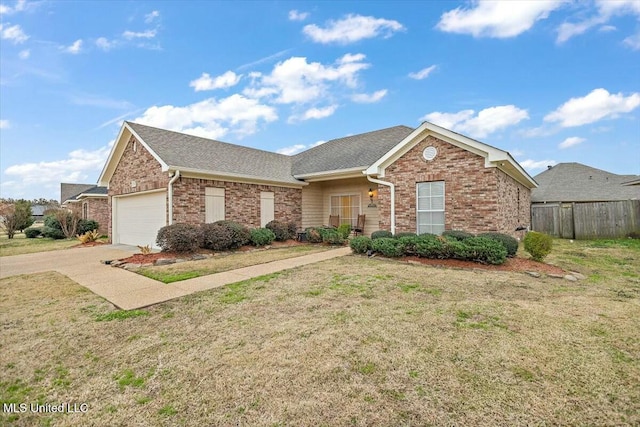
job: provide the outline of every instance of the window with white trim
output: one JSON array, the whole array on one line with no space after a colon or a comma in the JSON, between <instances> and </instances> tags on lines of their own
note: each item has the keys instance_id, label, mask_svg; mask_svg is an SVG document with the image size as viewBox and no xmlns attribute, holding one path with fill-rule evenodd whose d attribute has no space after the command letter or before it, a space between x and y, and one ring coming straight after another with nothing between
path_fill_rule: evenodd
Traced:
<instances>
[{"instance_id":1,"label":"window with white trim","mask_svg":"<svg viewBox=\"0 0 640 427\"><path fill-rule=\"evenodd\" d=\"M209 187L205 187L205 223L211 223L225 219L225 188Z\"/></svg>"},{"instance_id":2,"label":"window with white trim","mask_svg":"<svg viewBox=\"0 0 640 427\"><path fill-rule=\"evenodd\" d=\"M83 206L83 211L82 218L86 220L88 219L88 202L83 202L82 208Z\"/></svg>"},{"instance_id":3,"label":"window with white trim","mask_svg":"<svg viewBox=\"0 0 640 427\"><path fill-rule=\"evenodd\" d=\"M349 194L345 195L336 195L330 196L330 215L338 215L340 220L340 224L348 224L354 227L357 225L357 218L361 211L361 198L359 194Z\"/></svg>"},{"instance_id":4,"label":"window with white trim","mask_svg":"<svg viewBox=\"0 0 640 427\"><path fill-rule=\"evenodd\" d=\"M416 184L417 204L417 234L428 233L439 235L445 230L445 204L444 181L436 181L434 182L422 182Z\"/></svg>"}]
</instances>

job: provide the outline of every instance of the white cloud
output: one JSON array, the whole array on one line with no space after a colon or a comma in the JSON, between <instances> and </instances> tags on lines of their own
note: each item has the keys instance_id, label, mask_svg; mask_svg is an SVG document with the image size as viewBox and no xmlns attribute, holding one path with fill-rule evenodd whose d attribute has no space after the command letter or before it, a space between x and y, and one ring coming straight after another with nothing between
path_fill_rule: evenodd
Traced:
<instances>
[{"instance_id":1,"label":"white cloud","mask_svg":"<svg viewBox=\"0 0 640 427\"><path fill-rule=\"evenodd\" d=\"M183 132L214 139L221 138L230 132L236 133L241 136L256 133L259 122L271 122L277 120L278 116L274 108L260 103L254 99L250 99L238 94L218 100L211 98L182 107L167 105L150 107L139 117L133 121L152 126Z\"/></svg>"},{"instance_id":2,"label":"white cloud","mask_svg":"<svg viewBox=\"0 0 640 427\"><path fill-rule=\"evenodd\" d=\"M615 16L632 15L636 15L640 19L640 3L636 0L596 0L597 13L593 16L575 23L565 22L558 27L558 36L556 40L557 43L562 43L568 40L574 36L582 34L594 27L606 23ZM613 31L616 27L609 25L604 25L598 30L604 32ZM626 44L633 48L633 43L629 44L624 39Z\"/></svg>"},{"instance_id":3,"label":"white cloud","mask_svg":"<svg viewBox=\"0 0 640 427\"><path fill-rule=\"evenodd\" d=\"M70 93L69 98L70 102L76 105L115 109L131 109L133 106L129 101L114 99L98 95L86 93Z\"/></svg>"},{"instance_id":4,"label":"white cloud","mask_svg":"<svg viewBox=\"0 0 640 427\"><path fill-rule=\"evenodd\" d=\"M639 32L634 35L627 37L623 40L623 43L633 50L640 50L640 32Z\"/></svg>"},{"instance_id":5,"label":"white cloud","mask_svg":"<svg viewBox=\"0 0 640 427\"><path fill-rule=\"evenodd\" d=\"M237 84L240 80L242 75L237 75L232 71L228 71L223 74L214 78L211 77L208 73L204 73L197 79L190 82L189 86L194 88L195 92L201 91L212 90L222 88L228 88Z\"/></svg>"},{"instance_id":6,"label":"white cloud","mask_svg":"<svg viewBox=\"0 0 640 427\"><path fill-rule=\"evenodd\" d=\"M249 87L242 92L246 95L255 98L272 97L276 103L287 104L295 103L300 104L316 101L328 96L328 91L331 85L341 84L351 88L357 86L358 73L363 70L369 68L370 64L363 62L365 55L361 54L347 54L340 58L332 65L324 65L318 62L307 62L307 58L301 57L293 57L277 64L269 75L254 75L254 80Z\"/></svg>"},{"instance_id":7,"label":"white cloud","mask_svg":"<svg viewBox=\"0 0 640 427\"><path fill-rule=\"evenodd\" d=\"M562 5L563 0L536 0L502 1L479 0L472 3L472 8L459 7L444 13L437 24L437 28L445 32L464 34L470 34L476 37L484 37L505 38L514 37L528 30L539 20L546 19L550 13Z\"/></svg>"},{"instance_id":8,"label":"white cloud","mask_svg":"<svg viewBox=\"0 0 640 427\"><path fill-rule=\"evenodd\" d=\"M296 10L290 10L288 14L288 16L289 20L294 21L303 21L309 16L309 12L300 12Z\"/></svg>"},{"instance_id":9,"label":"white cloud","mask_svg":"<svg viewBox=\"0 0 640 427\"><path fill-rule=\"evenodd\" d=\"M306 146L302 144L295 144L295 145L278 149L276 151L277 153L287 155L291 155L296 154L302 151L306 148Z\"/></svg>"},{"instance_id":10,"label":"white cloud","mask_svg":"<svg viewBox=\"0 0 640 427\"><path fill-rule=\"evenodd\" d=\"M427 78L437 67L436 65L432 65L417 72L413 72L409 74L409 77L413 79L420 80Z\"/></svg>"},{"instance_id":11,"label":"white cloud","mask_svg":"<svg viewBox=\"0 0 640 427\"><path fill-rule=\"evenodd\" d=\"M328 21L324 29L314 24L306 25L302 31L315 42L326 44L331 43L348 44L369 38L373 38L381 35L386 38L392 36L394 32L401 31L406 28L398 21L359 15L350 14L342 19Z\"/></svg>"},{"instance_id":12,"label":"white cloud","mask_svg":"<svg viewBox=\"0 0 640 427\"><path fill-rule=\"evenodd\" d=\"M634 93L626 97L621 92L617 94L611 94L603 88L599 88L594 90L584 97L571 99L544 117L544 121L549 122L559 122L560 126L565 127L574 127L592 123L604 118L617 118L620 114L629 112L640 106L640 93Z\"/></svg>"},{"instance_id":13,"label":"white cloud","mask_svg":"<svg viewBox=\"0 0 640 427\"><path fill-rule=\"evenodd\" d=\"M9 120L5 119L1 119L0 122L0 129L8 129L10 128L10 124Z\"/></svg>"},{"instance_id":14,"label":"white cloud","mask_svg":"<svg viewBox=\"0 0 640 427\"><path fill-rule=\"evenodd\" d=\"M26 0L18 0L13 8L4 4L0 4L0 15L7 14L7 15L11 14L25 10L26 6Z\"/></svg>"},{"instance_id":15,"label":"white cloud","mask_svg":"<svg viewBox=\"0 0 640 427\"><path fill-rule=\"evenodd\" d=\"M355 94L351 96L352 101L359 103L375 103L381 100L387 94L387 90L383 89L370 94L362 93Z\"/></svg>"},{"instance_id":16,"label":"white cloud","mask_svg":"<svg viewBox=\"0 0 640 427\"><path fill-rule=\"evenodd\" d=\"M111 41L104 37L99 37L95 42L96 46L101 49L105 51L107 51L115 47L116 46L116 42L115 41Z\"/></svg>"},{"instance_id":17,"label":"white cloud","mask_svg":"<svg viewBox=\"0 0 640 427\"><path fill-rule=\"evenodd\" d=\"M64 52L72 54L77 54L81 52L83 41L79 39L69 46L61 48Z\"/></svg>"},{"instance_id":18,"label":"white cloud","mask_svg":"<svg viewBox=\"0 0 640 427\"><path fill-rule=\"evenodd\" d=\"M159 11L155 10L154 10L148 14L145 15L145 17L144 22L148 24L149 24L155 21L160 15Z\"/></svg>"},{"instance_id":19,"label":"white cloud","mask_svg":"<svg viewBox=\"0 0 640 427\"><path fill-rule=\"evenodd\" d=\"M29 36L25 34L20 25L11 25L9 23L5 24L0 24L0 38L11 41L15 44L20 44L24 42L29 39Z\"/></svg>"},{"instance_id":20,"label":"white cloud","mask_svg":"<svg viewBox=\"0 0 640 427\"><path fill-rule=\"evenodd\" d=\"M448 113L434 112L426 115L420 119L434 123L445 128L470 135L470 136L482 138L490 134L495 132L517 124L521 121L529 118L527 110L521 109L513 105L503 105L484 109L475 114L474 110L463 110L457 113Z\"/></svg>"},{"instance_id":21,"label":"white cloud","mask_svg":"<svg viewBox=\"0 0 640 427\"><path fill-rule=\"evenodd\" d=\"M569 137L560 143L558 147L561 149L565 149L580 144L586 140L585 138L577 137Z\"/></svg>"},{"instance_id":22,"label":"white cloud","mask_svg":"<svg viewBox=\"0 0 640 427\"><path fill-rule=\"evenodd\" d=\"M314 107L309 109L300 115L293 115L288 118L288 122L292 123L300 121L305 121L311 119L320 119L328 117L334 114L338 106L336 105L332 105L322 108L318 108Z\"/></svg>"},{"instance_id":23,"label":"white cloud","mask_svg":"<svg viewBox=\"0 0 640 427\"><path fill-rule=\"evenodd\" d=\"M28 59L30 56L30 50L28 49L26 49L19 52L19 58L22 59Z\"/></svg>"},{"instance_id":24,"label":"white cloud","mask_svg":"<svg viewBox=\"0 0 640 427\"><path fill-rule=\"evenodd\" d=\"M519 157L523 155L524 155L524 151L517 149L510 151L510 154L514 157Z\"/></svg>"},{"instance_id":25,"label":"white cloud","mask_svg":"<svg viewBox=\"0 0 640 427\"><path fill-rule=\"evenodd\" d=\"M141 32L135 32L127 30L123 32L122 36L126 39L129 40L142 38L145 39L149 39L154 38L157 34L157 30L153 29L152 30L148 30Z\"/></svg>"},{"instance_id":26,"label":"white cloud","mask_svg":"<svg viewBox=\"0 0 640 427\"><path fill-rule=\"evenodd\" d=\"M603 32L609 32L616 31L617 29L615 26L611 25L604 25L600 27L598 31Z\"/></svg>"},{"instance_id":27,"label":"white cloud","mask_svg":"<svg viewBox=\"0 0 640 427\"><path fill-rule=\"evenodd\" d=\"M557 162L553 160L545 160L537 161L530 159L518 162L522 167L528 171L532 171L545 169L548 166L553 166L557 164Z\"/></svg>"},{"instance_id":28,"label":"white cloud","mask_svg":"<svg viewBox=\"0 0 640 427\"><path fill-rule=\"evenodd\" d=\"M574 36L579 35L584 33L593 27L597 25L601 24L606 21L600 17L595 17L595 18L576 23L565 22L558 27L558 35L555 41L560 44L565 42Z\"/></svg>"}]
</instances>

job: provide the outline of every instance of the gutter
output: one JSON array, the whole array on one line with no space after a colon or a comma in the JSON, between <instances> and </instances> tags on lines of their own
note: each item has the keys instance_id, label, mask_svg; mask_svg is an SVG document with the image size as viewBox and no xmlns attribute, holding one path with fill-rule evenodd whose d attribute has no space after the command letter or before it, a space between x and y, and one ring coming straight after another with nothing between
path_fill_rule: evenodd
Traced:
<instances>
[{"instance_id":1,"label":"gutter","mask_svg":"<svg viewBox=\"0 0 640 427\"><path fill-rule=\"evenodd\" d=\"M396 224L395 217L395 185L389 182L383 181L373 178L369 175L366 175L368 181L378 184L390 187L390 211L391 233L395 235Z\"/></svg>"},{"instance_id":2,"label":"gutter","mask_svg":"<svg viewBox=\"0 0 640 427\"><path fill-rule=\"evenodd\" d=\"M168 225L172 225L173 223L173 185L175 182L180 176L180 170L176 170L176 171L173 176L170 180L168 184Z\"/></svg>"}]
</instances>

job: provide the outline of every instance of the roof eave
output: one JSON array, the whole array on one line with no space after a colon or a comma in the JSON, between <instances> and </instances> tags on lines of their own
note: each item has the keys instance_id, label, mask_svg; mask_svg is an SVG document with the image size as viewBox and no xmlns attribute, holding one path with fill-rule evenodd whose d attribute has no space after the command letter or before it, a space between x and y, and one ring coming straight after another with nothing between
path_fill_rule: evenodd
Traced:
<instances>
[{"instance_id":1,"label":"roof eave","mask_svg":"<svg viewBox=\"0 0 640 427\"><path fill-rule=\"evenodd\" d=\"M179 170L181 175L186 178L194 178L216 180L237 182L265 184L286 187L300 188L309 185L305 182L301 181L285 181L263 178L249 175L198 169L181 167L173 165L167 166L167 171L172 172Z\"/></svg>"},{"instance_id":2,"label":"roof eave","mask_svg":"<svg viewBox=\"0 0 640 427\"><path fill-rule=\"evenodd\" d=\"M365 166L361 166L359 167L342 169L330 171L324 171L304 174L300 174L294 175L294 178L299 179L303 179L308 182L332 180L358 177L362 177L363 171L368 168Z\"/></svg>"}]
</instances>

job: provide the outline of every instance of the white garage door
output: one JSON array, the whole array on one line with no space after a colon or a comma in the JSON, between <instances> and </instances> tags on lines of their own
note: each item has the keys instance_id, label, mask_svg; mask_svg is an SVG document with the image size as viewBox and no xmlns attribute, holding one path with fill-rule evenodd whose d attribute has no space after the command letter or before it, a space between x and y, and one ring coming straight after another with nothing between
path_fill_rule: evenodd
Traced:
<instances>
[{"instance_id":1,"label":"white garage door","mask_svg":"<svg viewBox=\"0 0 640 427\"><path fill-rule=\"evenodd\" d=\"M159 192L114 198L114 243L118 243L132 245L149 245L153 247L157 247L155 242L158 230L162 227L166 225L166 191L164 192Z\"/></svg>"}]
</instances>

